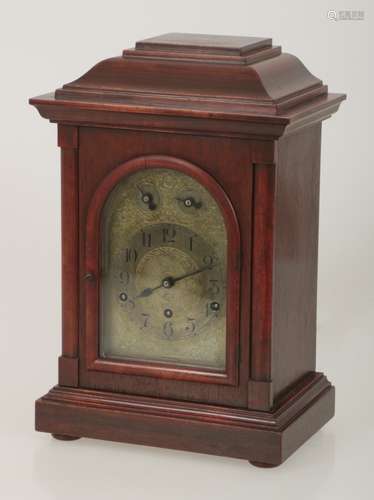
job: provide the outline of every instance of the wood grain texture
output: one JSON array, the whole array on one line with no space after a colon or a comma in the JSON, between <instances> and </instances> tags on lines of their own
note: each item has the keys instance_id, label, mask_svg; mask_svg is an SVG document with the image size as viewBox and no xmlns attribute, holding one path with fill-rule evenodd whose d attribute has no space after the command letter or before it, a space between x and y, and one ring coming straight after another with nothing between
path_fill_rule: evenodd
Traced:
<instances>
[{"instance_id":1,"label":"wood grain texture","mask_svg":"<svg viewBox=\"0 0 374 500\"><path fill-rule=\"evenodd\" d=\"M179 101L187 101L203 107L210 104L216 104L223 110L230 109L230 105L235 104L242 106L242 113L258 113L266 115L277 115L293 106L327 94L327 87L310 73L306 69L296 57L289 54L281 54L276 57L268 58L245 65L232 65L213 63L202 64L195 60L156 59L133 57L119 57L108 59L95 66L87 73L77 80L66 85L56 91L56 99L80 100L125 103L131 98L141 104L146 98L155 98L166 105L175 104Z\"/></svg>"},{"instance_id":2,"label":"wood grain texture","mask_svg":"<svg viewBox=\"0 0 374 500\"><path fill-rule=\"evenodd\" d=\"M168 33L170 34L163 35L149 39L138 41L134 49L125 49L122 56L139 59L158 60L172 60L180 62L199 62L232 65L249 65L281 54L281 48L277 46L272 46L271 39L255 37L219 36L192 34Z\"/></svg>"},{"instance_id":3,"label":"wood grain texture","mask_svg":"<svg viewBox=\"0 0 374 500\"><path fill-rule=\"evenodd\" d=\"M270 39L250 37L225 37L201 35L171 34L138 42L134 51L124 51L123 56L107 59L96 65L79 79L64 86L56 91L56 98L80 99L93 100L99 98L107 102L122 102L132 97L140 101L146 96L156 97L159 101L167 103L183 99L203 105L210 103L219 103L224 108L232 103L240 103L244 111L259 112L266 115L275 115L293 106L327 94L327 88L319 79L312 75L296 57L290 54L282 54L280 48L273 48Z\"/></svg>"},{"instance_id":4,"label":"wood grain texture","mask_svg":"<svg viewBox=\"0 0 374 500\"><path fill-rule=\"evenodd\" d=\"M248 384L248 408L259 410L270 410L273 406L274 401L274 397L273 384L271 380L265 381L249 379ZM253 340L256 334L252 333L252 338ZM253 357L253 350L252 355Z\"/></svg>"},{"instance_id":5,"label":"wood grain texture","mask_svg":"<svg viewBox=\"0 0 374 500\"><path fill-rule=\"evenodd\" d=\"M272 324L273 263L274 257L273 245L274 225L275 172L275 164L254 164L253 222L252 278L252 325L251 330L252 334L251 355L251 377L254 381L271 382Z\"/></svg>"},{"instance_id":6,"label":"wood grain texture","mask_svg":"<svg viewBox=\"0 0 374 500\"><path fill-rule=\"evenodd\" d=\"M78 217L79 213L78 170L78 127L60 125L58 129L58 144L61 149L61 230L62 252L62 355L59 361L59 384L76 387L78 383L79 315L79 283L78 279L79 251Z\"/></svg>"},{"instance_id":7,"label":"wood grain texture","mask_svg":"<svg viewBox=\"0 0 374 500\"><path fill-rule=\"evenodd\" d=\"M198 167L203 166L206 173L222 186L235 211L240 231L251 227L251 198L252 180L250 147L246 142L205 137L169 135L166 141L164 134L133 132L101 129L85 127L80 130L80 153L79 157L80 171L80 258L82 276L86 271L86 224L89 207L95 192L108 175L120 165L137 157L155 154L182 159ZM89 370L87 363L83 361L86 357L85 342L86 322L81 328L80 371L80 385L89 388L124 392L158 397L229 404L246 407L248 394L247 386L248 376L248 363L242 361L239 370L239 384L234 387L226 387L218 383L201 383L178 380L160 379L135 375ZM240 355L242 360L249 360L249 310L250 298L249 279L251 252L250 238L247 233L241 244L241 254L242 258L240 294L245 305L240 312L240 330L233 336L240 336ZM85 294L82 288L81 295L81 318L85 323ZM237 257L234 250L232 265L236 265ZM238 308L239 302L235 304L232 296L232 308ZM235 358L238 354L238 345L236 341ZM244 188L240 191L236 188L239 184ZM235 170L228 167L235 164ZM93 286L87 283L88 288Z\"/></svg>"},{"instance_id":8,"label":"wood grain texture","mask_svg":"<svg viewBox=\"0 0 374 500\"><path fill-rule=\"evenodd\" d=\"M271 46L272 42L270 38L265 38L245 36L236 36L214 35L199 34L179 33L168 33L136 42L136 49L139 50L159 51L157 50L192 52L214 54L232 54L243 55L255 50Z\"/></svg>"},{"instance_id":9,"label":"wood grain texture","mask_svg":"<svg viewBox=\"0 0 374 500\"><path fill-rule=\"evenodd\" d=\"M281 139L278 144L278 151L275 208L274 237L275 241L274 256L273 323L273 345L272 349L274 390L275 396L284 390L298 378L315 369L316 347L317 264L318 252L319 188L321 126L319 124Z\"/></svg>"},{"instance_id":10,"label":"wood grain texture","mask_svg":"<svg viewBox=\"0 0 374 500\"><path fill-rule=\"evenodd\" d=\"M257 120L266 119L274 125L276 117L289 123L297 120L297 112L305 106L320 110L327 118L331 105L338 106L345 96L328 94L327 86L319 79L310 73L296 57L290 54L282 54L280 47L272 47L271 39L255 37L235 37L172 33L137 42L135 49L125 50L122 57L113 57L100 62L78 79L63 86L52 95L32 99L31 103L37 106L43 116L60 121L68 114L75 122L82 120L86 112L100 109L110 112L151 113L155 115L174 115L224 119ZM94 115L91 111L89 121L103 124L107 117L102 113ZM123 115L113 115L110 121L117 120L117 126Z\"/></svg>"},{"instance_id":11,"label":"wood grain texture","mask_svg":"<svg viewBox=\"0 0 374 500\"><path fill-rule=\"evenodd\" d=\"M58 362L58 375L59 385L63 386L78 387L79 385L79 360L78 356L76 357L60 356Z\"/></svg>"},{"instance_id":12,"label":"wood grain texture","mask_svg":"<svg viewBox=\"0 0 374 500\"><path fill-rule=\"evenodd\" d=\"M313 374L296 387L290 397L272 412L258 412L247 410L236 410L225 407L136 397L78 389L56 387L36 402L36 429L40 431L72 436L87 437L206 453L244 459L268 465L279 465L294 451L332 417L334 412L334 389L322 374Z\"/></svg>"}]
</instances>

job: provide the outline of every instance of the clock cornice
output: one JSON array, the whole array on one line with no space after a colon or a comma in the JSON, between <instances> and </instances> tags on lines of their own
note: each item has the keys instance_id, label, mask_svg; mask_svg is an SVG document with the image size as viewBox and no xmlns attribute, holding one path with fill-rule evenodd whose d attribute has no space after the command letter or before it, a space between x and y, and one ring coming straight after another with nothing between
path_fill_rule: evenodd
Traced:
<instances>
[{"instance_id":1,"label":"clock cornice","mask_svg":"<svg viewBox=\"0 0 374 500\"><path fill-rule=\"evenodd\" d=\"M172 33L137 42L134 49L124 50L122 56L107 59L98 63L80 78L64 85L53 93L31 99L30 103L37 107L42 116L57 122L85 124L85 120L103 127L114 120L119 127L131 128L129 121L137 122L131 126L145 128L148 114L166 120L171 118L205 120L201 123L181 124L181 131L201 129L206 125L209 133L209 120L238 122L238 126L231 131L235 135L260 135L278 137L285 133L286 128L294 129L304 124L304 116L308 116L308 123L325 119L335 112L345 96L341 94L329 94L326 85L308 71L298 58L289 54L283 54L280 47L273 46L270 38L222 36ZM167 131L167 123L160 123L160 129ZM221 126L212 126L218 133ZM266 130L261 129L262 124L267 124Z\"/></svg>"}]
</instances>

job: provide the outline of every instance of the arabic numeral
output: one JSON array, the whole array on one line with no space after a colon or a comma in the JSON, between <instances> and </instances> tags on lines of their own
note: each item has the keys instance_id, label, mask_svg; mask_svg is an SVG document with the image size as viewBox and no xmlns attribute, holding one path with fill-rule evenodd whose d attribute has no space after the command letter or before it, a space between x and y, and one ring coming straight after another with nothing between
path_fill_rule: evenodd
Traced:
<instances>
[{"instance_id":1,"label":"arabic numeral","mask_svg":"<svg viewBox=\"0 0 374 500\"><path fill-rule=\"evenodd\" d=\"M193 249L193 240L194 236L190 236L188 239L188 248L191 252Z\"/></svg>"},{"instance_id":2,"label":"arabic numeral","mask_svg":"<svg viewBox=\"0 0 374 500\"><path fill-rule=\"evenodd\" d=\"M142 241L143 247L151 247L152 245L152 234L144 231L142 231Z\"/></svg>"},{"instance_id":3,"label":"arabic numeral","mask_svg":"<svg viewBox=\"0 0 374 500\"><path fill-rule=\"evenodd\" d=\"M188 323L185 328L185 332L191 335L196 335L196 320L193 318L189 318L188 316L187 321Z\"/></svg>"},{"instance_id":4,"label":"arabic numeral","mask_svg":"<svg viewBox=\"0 0 374 500\"><path fill-rule=\"evenodd\" d=\"M162 237L163 243L175 243L176 241L176 235L177 233L175 228L173 227L169 227L167 228L163 228L162 231Z\"/></svg>"},{"instance_id":5,"label":"arabic numeral","mask_svg":"<svg viewBox=\"0 0 374 500\"><path fill-rule=\"evenodd\" d=\"M173 325L171 321L169 321L165 323L163 327L163 332L165 336L167 339L171 339L173 337L174 333Z\"/></svg>"},{"instance_id":6,"label":"arabic numeral","mask_svg":"<svg viewBox=\"0 0 374 500\"><path fill-rule=\"evenodd\" d=\"M149 322L150 314L142 313L143 323L142 327L141 328L141 329L145 329L146 328L149 326Z\"/></svg>"},{"instance_id":7,"label":"arabic numeral","mask_svg":"<svg viewBox=\"0 0 374 500\"><path fill-rule=\"evenodd\" d=\"M219 294L220 290L220 288L218 285L218 280L216 279L209 279L209 281L210 285L208 289L208 293L212 295L216 295Z\"/></svg>"},{"instance_id":8,"label":"arabic numeral","mask_svg":"<svg viewBox=\"0 0 374 500\"><path fill-rule=\"evenodd\" d=\"M132 263L136 262L137 258L138 258L138 254L135 248L126 248L124 252L125 261L128 263Z\"/></svg>"},{"instance_id":9,"label":"arabic numeral","mask_svg":"<svg viewBox=\"0 0 374 500\"><path fill-rule=\"evenodd\" d=\"M203 258L203 263L207 266L212 266L217 264L217 257L215 256L209 255L205 255Z\"/></svg>"},{"instance_id":10,"label":"arabic numeral","mask_svg":"<svg viewBox=\"0 0 374 500\"><path fill-rule=\"evenodd\" d=\"M129 299L126 293L122 293L120 298L121 302L121 306L125 311L130 312L135 309L135 302L131 299ZM126 300L122 300L125 298L124 296L126 295Z\"/></svg>"},{"instance_id":11,"label":"arabic numeral","mask_svg":"<svg viewBox=\"0 0 374 500\"><path fill-rule=\"evenodd\" d=\"M119 274L119 279L122 285L125 287L129 284L130 279L130 275L128 271L121 271Z\"/></svg>"}]
</instances>

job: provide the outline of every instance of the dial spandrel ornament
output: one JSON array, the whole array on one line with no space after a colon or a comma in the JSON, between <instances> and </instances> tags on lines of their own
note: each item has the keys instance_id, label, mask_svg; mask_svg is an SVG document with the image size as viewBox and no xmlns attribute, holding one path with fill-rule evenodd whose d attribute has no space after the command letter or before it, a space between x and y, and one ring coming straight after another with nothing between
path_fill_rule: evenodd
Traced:
<instances>
[{"instance_id":1,"label":"dial spandrel ornament","mask_svg":"<svg viewBox=\"0 0 374 500\"><path fill-rule=\"evenodd\" d=\"M100 357L105 358L172 363L178 365L201 367L221 371L226 369L226 302L227 238L225 224L220 209L211 194L193 178L181 172L163 168L138 171L123 179L110 194L103 211L102 224Z\"/></svg>"}]
</instances>

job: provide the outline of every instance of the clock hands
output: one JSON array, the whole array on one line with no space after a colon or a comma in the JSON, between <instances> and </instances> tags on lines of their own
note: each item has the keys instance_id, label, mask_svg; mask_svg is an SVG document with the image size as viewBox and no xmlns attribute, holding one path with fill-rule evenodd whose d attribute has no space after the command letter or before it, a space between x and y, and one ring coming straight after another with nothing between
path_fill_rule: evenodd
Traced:
<instances>
[{"instance_id":1,"label":"clock hands","mask_svg":"<svg viewBox=\"0 0 374 500\"><path fill-rule=\"evenodd\" d=\"M161 284L155 287L151 288L147 288L143 289L141 293L134 297L136 298L134 299L147 297L149 296L156 290L164 286L163 285L161 282Z\"/></svg>"},{"instance_id":2,"label":"clock hands","mask_svg":"<svg viewBox=\"0 0 374 500\"><path fill-rule=\"evenodd\" d=\"M216 265L209 265L198 269L194 271L189 272L174 278L170 276L162 279L161 284L155 287L151 288L147 288L143 289L141 293L134 298L142 298L150 296L155 290L162 288L170 288L174 286L177 282L205 271L211 269Z\"/></svg>"},{"instance_id":3,"label":"clock hands","mask_svg":"<svg viewBox=\"0 0 374 500\"><path fill-rule=\"evenodd\" d=\"M177 282L186 278L193 276L202 272L206 270L211 270L214 266L215 265L211 264L203 267L194 271L187 273L176 278L170 278L173 280L173 284L170 286L172 286Z\"/></svg>"},{"instance_id":4,"label":"clock hands","mask_svg":"<svg viewBox=\"0 0 374 500\"><path fill-rule=\"evenodd\" d=\"M156 207L156 203L155 205L152 193L143 191L143 190L140 186L136 186L139 191L141 195L141 199L144 204L147 205L150 210L154 210Z\"/></svg>"}]
</instances>

